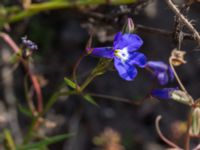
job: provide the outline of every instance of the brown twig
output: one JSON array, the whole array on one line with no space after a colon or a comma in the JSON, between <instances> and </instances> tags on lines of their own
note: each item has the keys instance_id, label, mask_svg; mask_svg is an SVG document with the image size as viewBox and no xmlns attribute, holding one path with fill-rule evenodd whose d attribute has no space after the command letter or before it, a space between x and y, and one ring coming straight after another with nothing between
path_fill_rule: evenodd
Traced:
<instances>
[{"instance_id":1,"label":"brown twig","mask_svg":"<svg viewBox=\"0 0 200 150\"><path fill-rule=\"evenodd\" d=\"M38 80L37 79L36 75L32 72L31 71L29 68L27 63L24 59L20 58L20 60L27 72L29 76L35 90L37 97L37 108L39 113L42 112L43 108L43 100L41 88ZM20 48L17 45L9 35L5 33L0 33L0 37L10 46L13 51L17 54L20 52Z\"/></svg>"},{"instance_id":2,"label":"brown twig","mask_svg":"<svg viewBox=\"0 0 200 150\"><path fill-rule=\"evenodd\" d=\"M182 21L186 26L194 35L194 36L200 46L200 36L196 29L194 27L186 18L183 14L181 14L180 10L175 6L171 0L166 0L166 2L171 10L177 15L178 18L179 16L180 21Z\"/></svg>"},{"instance_id":3,"label":"brown twig","mask_svg":"<svg viewBox=\"0 0 200 150\"><path fill-rule=\"evenodd\" d=\"M174 143L167 139L162 133L159 126L159 123L162 117L160 115L158 116L157 116L155 124L157 132L161 139L166 143L173 148L180 150L184 150L178 146Z\"/></svg>"}]
</instances>

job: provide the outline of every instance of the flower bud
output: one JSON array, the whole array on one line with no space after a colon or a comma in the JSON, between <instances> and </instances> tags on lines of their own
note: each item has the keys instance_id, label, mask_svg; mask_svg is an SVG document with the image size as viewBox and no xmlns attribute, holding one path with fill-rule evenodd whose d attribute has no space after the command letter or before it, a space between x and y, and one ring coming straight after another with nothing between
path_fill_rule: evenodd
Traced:
<instances>
[{"instance_id":1,"label":"flower bud","mask_svg":"<svg viewBox=\"0 0 200 150\"><path fill-rule=\"evenodd\" d=\"M172 99L179 102L187 105L191 105L193 103L192 98L192 97L183 91L179 90L173 90L175 91L171 92L171 99Z\"/></svg>"},{"instance_id":2,"label":"flower bud","mask_svg":"<svg viewBox=\"0 0 200 150\"><path fill-rule=\"evenodd\" d=\"M29 40L26 36L21 38L22 40L22 47L23 45L22 50L22 56L23 58L27 58L32 55L32 53L36 50L38 50L38 46L33 42L30 40Z\"/></svg>"},{"instance_id":3,"label":"flower bud","mask_svg":"<svg viewBox=\"0 0 200 150\"><path fill-rule=\"evenodd\" d=\"M165 88L163 89L157 89L152 91L151 94L154 97L161 99L171 99L176 101L187 105L191 105L193 104L192 97L183 91L182 91L177 88Z\"/></svg>"},{"instance_id":4,"label":"flower bud","mask_svg":"<svg viewBox=\"0 0 200 150\"><path fill-rule=\"evenodd\" d=\"M134 22L133 22L132 18L128 18L127 21L128 22L124 25L123 29L123 33L133 33L135 28Z\"/></svg>"}]
</instances>

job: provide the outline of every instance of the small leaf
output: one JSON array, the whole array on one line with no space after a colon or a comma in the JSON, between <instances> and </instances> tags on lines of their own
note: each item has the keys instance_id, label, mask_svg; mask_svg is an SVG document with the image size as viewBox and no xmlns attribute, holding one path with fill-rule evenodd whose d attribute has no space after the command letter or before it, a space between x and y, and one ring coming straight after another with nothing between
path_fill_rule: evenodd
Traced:
<instances>
[{"instance_id":1,"label":"small leaf","mask_svg":"<svg viewBox=\"0 0 200 150\"><path fill-rule=\"evenodd\" d=\"M65 134L52 137L48 138L45 139L39 142L26 145L17 149L18 150L35 150L33 149L37 150L41 148L43 148L48 145L61 141L74 135L75 134L70 133L72 134Z\"/></svg>"},{"instance_id":2,"label":"small leaf","mask_svg":"<svg viewBox=\"0 0 200 150\"><path fill-rule=\"evenodd\" d=\"M92 104L96 106L98 106L98 105L94 99L88 94L87 94L83 96L85 100Z\"/></svg>"},{"instance_id":3,"label":"small leaf","mask_svg":"<svg viewBox=\"0 0 200 150\"><path fill-rule=\"evenodd\" d=\"M66 84L70 87L74 89L76 88L76 84L71 80L69 78L65 77L64 80Z\"/></svg>"}]
</instances>

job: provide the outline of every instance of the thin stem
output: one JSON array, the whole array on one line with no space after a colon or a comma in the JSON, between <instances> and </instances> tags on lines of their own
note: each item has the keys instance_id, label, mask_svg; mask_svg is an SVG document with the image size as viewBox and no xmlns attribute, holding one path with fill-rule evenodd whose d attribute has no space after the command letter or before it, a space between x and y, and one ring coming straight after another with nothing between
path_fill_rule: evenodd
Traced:
<instances>
[{"instance_id":1,"label":"thin stem","mask_svg":"<svg viewBox=\"0 0 200 150\"><path fill-rule=\"evenodd\" d=\"M96 93L86 93L94 97L96 97L108 99L116 101L128 103L133 105L137 105L137 106L142 104L147 97L148 96L146 96L140 100L137 101L139 102L135 102L129 99L121 97L119 97L108 95Z\"/></svg>"},{"instance_id":2,"label":"thin stem","mask_svg":"<svg viewBox=\"0 0 200 150\"><path fill-rule=\"evenodd\" d=\"M35 125L37 124L39 117L40 116L37 116L33 118L30 126L27 133L24 137L24 139L23 144L27 144L31 139L32 135L35 131Z\"/></svg>"},{"instance_id":3,"label":"thin stem","mask_svg":"<svg viewBox=\"0 0 200 150\"><path fill-rule=\"evenodd\" d=\"M175 69L174 68L173 63L172 65L172 60L173 59L169 58L169 63L171 68L178 83L181 89L186 93L188 93L181 81L178 75L177 74Z\"/></svg>"},{"instance_id":4,"label":"thin stem","mask_svg":"<svg viewBox=\"0 0 200 150\"><path fill-rule=\"evenodd\" d=\"M78 90L79 86L77 79L77 74L76 76L78 67L80 64L80 63L85 56L85 53L83 53L79 58L75 64L74 68L73 69L73 80L76 84L76 87Z\"/></svg>"},{"instance_id":5,"label":"thin stem","mask_svg":"<svg viewBox=\"0 0 200 150\"><path fill-rule=\"evenodd\" d=\"M63 96L67 96L71 95L76 94L76 91L72 91L62 92L58 91L60 92L55 92L50 98L45 106L43 112L39 115L42 116L45 114L45 113L49 111L49 110L56 101L57 101L58 97Z\"/></svg>"},{"instance_id":6,"label":"thin stem","mask_svg":"<svg viewBox=\"0 0 200 150\"><path fill-rule=\"evenodd\" d=\"M89 84L97 75L92 73L90 73L92 74L88 76L88 77L81 86L79 90L81 93Z\"/></svg>"},{"instance_id":7,"label":"thin stem","mask_svg":"<svg viewBox=\"0 0 200 150\"><path fill-rule=\"evenodd\" d=\"M36 93L37 99L37 103L38 107L37 105L38 112L42 112L43 106L43 100L41 88L38 80L35 74L33 74L29 68L28 63L28 62L21 58L20 59L20 60L26 70L33 85L34 89ZM0 31L0 36L11 48L16 54L20 53L20 49L17 45L9 35L5 33L1 33Z\"/></svg>"},{"instance_id":8,"label":"thin stem","mask_svg":"<svg viewBox=\"0 0 200 150\"><path fill-rule=\"evenodd\" d=\"M94 97L104 98L113 100L127 103L132 104L132 101L128 99L120 97L112 96L103 94L95 93L87 93L90 95Z\"/></svg>"},{"instance_id":9,"label":"thin stem","mask_svg":"<svg viewBox=\"0 0 200 150\"><path fill-rule=\"evenodd\" d=\"M25 76L24 81L25 95L26 101L27 99L28 106L31 111L33 116L37 113L36 109L34 105L30 95L29 92L28 87L27 76Z\"/></svg>"},{"instance_id":10,"label":"thin stem","mask_svg":"<svg viewBox=\"0 0 200 150\"><path fill-rule=\"evenodd\" d=\"M172 59L170 57L169 59L169 63L171 68L178 83L182 91L183 91L187 94L189 95L187 91L181 81L172 63ZM191 101L192 106L194 104L194 100L190 95L189 97Z\"/></svg>"},{"instance_id":11,"label":"thin stem","mask_svg":"<svg viewBox=\"0 0 200 150\"><path fill-rule=\"evenodd\" d=\"M159 123L162 117L159 115L156 119L155 125L156 127L157 132L161 139L170 146L179 150L182 150L182 148L181 148L174 143L167 139L162 133L159 126Z\"/></svg>"}]
</instances>

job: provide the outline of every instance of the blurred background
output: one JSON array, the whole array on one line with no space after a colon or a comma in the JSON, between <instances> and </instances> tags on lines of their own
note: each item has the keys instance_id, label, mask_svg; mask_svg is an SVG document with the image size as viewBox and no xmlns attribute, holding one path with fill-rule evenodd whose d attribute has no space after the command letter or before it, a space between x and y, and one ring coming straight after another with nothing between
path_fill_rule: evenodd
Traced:
<instances>
[{"instance_id":1,"label":"blurred background","mask_svg":"<svg viewBox=\"0 0 200 150\"><path fill-rule=\"evenodd\" d=\"M50 150L142 150L161 150L168 147L159 137L156 132L155 123L155 119L159 114L163 117L160 127L166 137L181 146L184 144L184 134L189 107L171 100L159 100L147 97L153 88L173 87L178 85L175 81L165 86L160 86L150 77L148 72L139 69L139 73L135 80L130 82L125 81L119 77L116 71L110 71L101 76L97 77L86 89L88 92L104 94L118 97L122 97L141 104L137 105L133 105L105 98L93 97L99 106L92 105L79 96L59 97L51 109L46 113L45 117L56 125L52 127L43 126L37 130L40 134L48 137L65 133L76 133L76 135L62 141L49 146ZM174 15L165 2L160 0L139 0L135 3L126 5L95 5L52 10L43 12L16 22L10 24L8 29L2 28L2 31L6 32L14 39L17 44L21 45L21 37L26 36L38 45L38 49L33 55L33 68L35 72L40 80L42 87L43 99L44 105L54 91L55 92L63 81L64 77L71 77L74 65L85 49L88 40L93 32L92 47L98 47L112 45L113 38L116 33L121 30L128 17L132 18L136 27L136 33L143 39L144 44L139 51L145 53L149 60L159 60L168 63L168 59L172 50L176 47L172 34L174 31ZM26 107L24 80L27 76L23 66L19 65L17 69L13 69L14 67L5 63L4 59L1 57L0 68L1 76L0 89L0 130L7 128L11 130L15 139L21 141L31 122L30 119L19 110L19 105ZM195 98L199 98L200 80L199 49L194 41L185 39L182 43L181 49L186 50L186 56L187 64L177 68L178 73L188 91ZM94 68L99 59L88 56L82 60L78 69L79 83L83 82L82 77ZM200 13L200 3L195 3L191 7L187 15L188 19L194 22L196 28L200 29L199 15ZM0 11L3 7L20 6L21 2L16 0L0 0ZM6 100L5 94L6 90L5 85L7 78L12 78L10 98ZM1 38L0 42L1 56L5 56L4 49L11 52ZM174 0L178 7L183 5L185 0ZM32 3L36 3L45 2L43 0L32 0ZM160 29L165 30L167 33L160 33L156 31ZM192 141L192 146L197 144L199 140ZM155 29L155 31L149 30L149 28ZM4 74L6 67L7 75Z\"/></svg>"}]
</instances>

